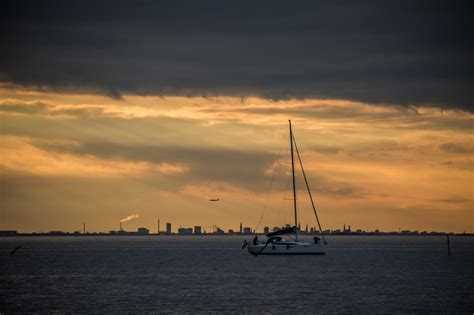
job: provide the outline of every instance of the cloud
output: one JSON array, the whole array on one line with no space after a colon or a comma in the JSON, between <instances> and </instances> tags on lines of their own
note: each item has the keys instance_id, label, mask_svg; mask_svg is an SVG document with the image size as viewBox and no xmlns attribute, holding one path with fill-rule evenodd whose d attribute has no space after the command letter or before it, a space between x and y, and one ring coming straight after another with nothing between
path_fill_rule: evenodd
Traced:
<instances>
[{"instance_id":1,"label":"cloud","mask_svg":"<svg viewBox=\"0 0 474 315\"><path fill-rule=\"evenodd\" d=\"M471 144L464 144L458 143L448 142L440 145L439 146L440 149L446 152L456 154L473 154L474 152L474 146Z\"/></svg>"},{"instance_id":2,"label":"cloud","mask_svg":"<svg viewBox=\"0 0 474 315\"><path fill-rule=\"evenodd\" d=\"M406 223L406 213L413 214L413 227L427 226L434 229L473 229L466 219L471 214L472 202L455 202L471 194L473 163L470 143L473 115L462 110L442 110L431 107L382 106L344 100L312 99L269 100L260 98L204 97L158 97L123 94L122 101L95 95L68 94L12 88L0 88L0 173L0 178L6 197L2 205L7 220L0 220L2 228L22 229L23 221L28 230L42 228L61 229L96 217L102 231L117 227L118 220L130 214L131 209L140 210L140 218L129 225L154 227L157 216L177 224L225 224L231 227L242 220L250 225L259 219L275 165L279 167L268 203L273 207L267 212L278 217L291 194L291 171L289 167L288 116L293 118L295 134L312 191L325 222L332 228L350 220L353 225L370 228L398 228ZM301 173L297 172L298 194L301 210L310 210ZM427 223L425 213L449 217L441 223ZM210 204L208 199L217 195L225 202ZM280 218L268 224L287 222ZM465 152L454 154L445 150Z\"/></svg>"},{"instance_id":3,"label":"cloud","mask_svg":"<svg viewBox=\"0 0 474 315\"><path fill-rule=\"evenodd\" d=\"M0 101L0 112L14 113L25 114L44 114L48 113L53 104L41 101L26 102L17 100L8 99Z\"/></svg>"},{"instance_id":4,"label":"cloud","mask_svg":"<svg viewBox=\"0 0 474 315\"><path fill-rule=\"evenodd\" d=\"M277 157L271 153L255 151L242 151L234 149L212 147L190 147L150 145L126 145L114 143L100 142L102 143L84 143L77 146L43 143L35 144L46 150L73 154L79 156L89 156L112 161L117 160L121 161L146 162L162 165L187 165L187 180L204 182L221 181L242 185L250 185L254 183L263 183L264 169ZM261 190L262 187L255 187Z\"/></svg>"},{"instance_id":5,"label":"cloud","mask_svg":"<svg viewBox=\"0 0 474 315\"><path fill-rule=\"evenodd\" d=\"M104 160L96 157L91 154L84 156L79 156L69 153L80 147L78 142L63 140L46 141L42 140L34 140L23 137L1 136L2 146L0 150L1 155L0 166L5 169L43 176L65 176L88 177L99 177L112 178L124 176L134 177L149 176L178 176L187 172L188 168L186 164L173 162L161 162L153 163L141 160L136 161L120 159L112 160ZM49 150L43 149L46 147L50 148Z\"/></svg>"},{"instance_id":6,"label":"cloud","mask_svg":"<svg viewBox=\"0 0 474 315\"><path fill-rule=\"evenodd\" d=\"M57 116L82 117L114 116L120 116L119 112L114 112L109 106L91 105L65 105L57 104L53 102L36 100L32 101L25 101L17 99L5 99L0 101L0 112L15 114L40 115L49 116Z\"/></svg>"},{"instance_id":7,"label":"cloud","mask_svg":"<svg viewBox=\"0 0 474 315\"><path fill-rule=\"evenodd\" d=\"M433 201L439 202L451 204L457 204L462 203L460 204L467 203L473 203L473 199L461 198L448 198L444 199L437 199Z\"/></svg>"},{"instance_id":8,"label":"cloud","mask_svg":"<svg viewBox=\"0 0 474 315\"><path fill-rule=\"evenodd\" d=\"M431 105L447 108L459 108L472 111L473 51L471 36L473 30L471 1L461 1L365 3L321 2L307 1L291 4L285 1L220 3L213 1L144 2L139 4L126 2L102 1L91 10L87 2L75 1L65 3L50 1L20 3L12 0L4 5L0 14L3 30L1 34L0 72L4 81L35 88L99 93L119 99L125 94L202 96L229 95L246 97L253 95L271 99L335 98L357 100L371 103L409 105Z\"/></svg>"},{"instance_id":9,"label":"cloud","mask_svg":"<svg viewBox=\"0 0 474 315\"><path fill-rule=\"evenodd\" d=\"M314 145L310 148L309 149L319 153L326 154L337 154L341 149L337 147L333 146L321 145Z\"/></svg>"}]
</instances>

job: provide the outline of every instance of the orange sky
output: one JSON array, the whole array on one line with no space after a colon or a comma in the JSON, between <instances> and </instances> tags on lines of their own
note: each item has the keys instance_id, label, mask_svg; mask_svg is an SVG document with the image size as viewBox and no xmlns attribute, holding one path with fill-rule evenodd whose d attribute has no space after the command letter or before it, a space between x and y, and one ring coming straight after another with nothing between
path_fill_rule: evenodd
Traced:
<instances>
[{"instance_id":1,"label":"orange sky","mask_svg":"<svg viewBox=\"0 0 474 315\"><path fill-rule=\"evenodd\" d=\"M289 223L292 217L288 181L288 118L293 120L295 134L319 210L323 228L335 229L349 223L353 229L412 230L474 232L473 189L473 115L459 110L442 110L432 107L402 107L368 104L343 100L315 99L276 101L258 98L212 97L173 97L124 95L121 100L95 95L42 92L5 86L0 91L0 136L1 200L0 229L15 229L21 231L80 230L84 221L90 231L106 231L117 229L119 221L131 214L138 213L140 218L125 223L124 228L131 230L142 225L156 231L156 218L173 223L174 227L200 225L210 230L212 225L236 229L241 221L247 226L255 227L264 213L261 226ZM315 225L305 194L300 190L301 225ZM266 197L273 172L275 177L271 194ZM209 203L208 198L221 198L219 202ZM300 176L297 184L303 190Z\"/></svg>"}]
</instances>

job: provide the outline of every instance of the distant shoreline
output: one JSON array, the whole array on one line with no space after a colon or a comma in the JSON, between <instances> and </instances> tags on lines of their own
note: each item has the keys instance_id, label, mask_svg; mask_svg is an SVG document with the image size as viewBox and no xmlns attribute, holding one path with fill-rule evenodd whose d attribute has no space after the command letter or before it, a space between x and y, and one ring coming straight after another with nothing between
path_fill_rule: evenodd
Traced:
<instances>
[{"instance_id":1,"label":"distant shoreline","mask_svg":"<svg viewBox=\"0 0 474 315\"><path fill-rule=\"evenodd\" d=\"M164 237L169 236L188 237L203 236L207 237L226 236L242 236L246 237L253 236L262 236L266 235L262 233L246 234L238 234L240 233L230 234L227 233L223 234L210 233L204 234L182 234L174 233L170 234L160 233L161 234L154 233L142 234L134 232L128 232L117 234L112 234L99 232L85 233L75 233L63 232L59 233L55 232L54 233L49 232L45 233L0 233L0 237L78 237L109 236L113 237L134 236L147 236ZM436 236L444 236L448 235L453 236L474 236L474 233L455 233L451 232L447 233L438 232L420 233L410 233L410 234L394 232L379 232L377 233L373 232L359 233L354 232L350 233L334 233L324 234L324 236L408 236L413 237ZM314 233L301 233L302 236L319 236L322 234Z\"/></svg>"}]
</instances>

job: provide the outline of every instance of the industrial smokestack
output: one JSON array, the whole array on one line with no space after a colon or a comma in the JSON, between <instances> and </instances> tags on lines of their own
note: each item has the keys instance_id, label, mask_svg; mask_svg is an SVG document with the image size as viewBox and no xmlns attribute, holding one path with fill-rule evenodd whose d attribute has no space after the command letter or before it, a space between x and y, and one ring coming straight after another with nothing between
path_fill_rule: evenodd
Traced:
<instances>
[{"instance_id":1,"label":"industrial smokestack","mask_svg":"<svg viewBox=\"0 0 474 315\"><path fill-rule=\"evenodd\" d=\"M122 223L135 219L139 217L139 214L132 214L121 220L120 221L120 231L122 231Z\"/></svg>"}]
</instances>

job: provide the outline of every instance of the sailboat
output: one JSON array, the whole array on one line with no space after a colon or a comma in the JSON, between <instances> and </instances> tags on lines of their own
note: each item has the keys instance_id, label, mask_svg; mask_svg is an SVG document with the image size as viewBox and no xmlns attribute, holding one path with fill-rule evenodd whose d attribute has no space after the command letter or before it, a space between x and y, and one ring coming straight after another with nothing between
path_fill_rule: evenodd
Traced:
<instances>
[{"instance_id":1,"label":"sailboat","mask_svg":"<svg viewBox=\"0 0 474 315\"><path fill-rule=\"evenodd\" d=\"M259 243L256 236L250 244L245 240L243 248L247 247L248 252L256 256L261 255L325 255L327 242L325 240L312 196L303 166L302 162L292 129L291 120L289 120L289 131L290 137L291 159L292 175L293 197L294 219L294 226L289 226L266 234L267 240ZM313 238L314 242L305 242L297 240L299 231L297 202L296 195L295 168L294 149L296 152L306 186L311 202L314 214L320 230L322 239L316 236ZM293 234L295 238L290 238Z\"/></svg>"}]
</instances>

